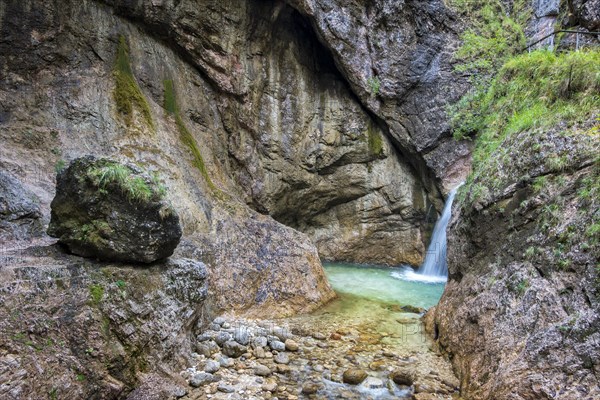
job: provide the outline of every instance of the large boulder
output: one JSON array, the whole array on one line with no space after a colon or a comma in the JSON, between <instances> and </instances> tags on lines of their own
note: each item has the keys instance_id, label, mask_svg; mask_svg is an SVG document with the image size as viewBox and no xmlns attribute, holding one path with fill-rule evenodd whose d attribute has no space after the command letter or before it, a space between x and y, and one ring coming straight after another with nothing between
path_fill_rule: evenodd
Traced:
<instances>
[{"instance_id":1,"label":"large boulder","mask_svg":"<svg viewBox=\"0 0 600 400\"><path fill-rule=\"evenodd\" d=\"M51 219L47 234L55 237L73 253L81 256L113 261L149 263L170 256L179 243L182 233L178 215L165 199L165 190L155 177L132 164L124 165L108 159L97 159L92 156L86 156L75 160L58 175L56 195L51 204Z\"/></svg>"}]
</instances>

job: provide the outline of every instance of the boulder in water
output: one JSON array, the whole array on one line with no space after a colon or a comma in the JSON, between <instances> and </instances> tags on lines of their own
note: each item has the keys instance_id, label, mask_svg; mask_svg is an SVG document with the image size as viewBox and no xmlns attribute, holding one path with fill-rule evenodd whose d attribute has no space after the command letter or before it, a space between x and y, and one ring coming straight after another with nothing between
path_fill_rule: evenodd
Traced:
<instances>
[{"instance_id":1,"label":"boulder in water","mask_svg":"<svg viewBox=\"0 0 600 400\"><path fill-rule=\"evenodd\" d=\"M73 161L70 166L58 174L56 195L51 204L51 219L48 231L49 235L55 237L74 254L109 261L150 263L170 256L178 244L182 234L179 218L175 211L165 200L165 190L154 177L132 164L125 165L108 159L97 159L91 155Z\"/></svg>"}]
</instances>

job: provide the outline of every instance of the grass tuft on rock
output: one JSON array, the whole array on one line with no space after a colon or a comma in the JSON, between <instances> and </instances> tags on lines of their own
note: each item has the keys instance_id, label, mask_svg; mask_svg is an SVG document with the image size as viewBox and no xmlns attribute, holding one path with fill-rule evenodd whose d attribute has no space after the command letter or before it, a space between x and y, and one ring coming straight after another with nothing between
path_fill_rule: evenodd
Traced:
<instances>
[{"instance_id":1,"label":"grass tuft on rock","mask_svg":"<svg viewBox=\"0 0 600 400\"><path fill-rule=\"evenodd\" d=\"M128 48L126 41L124 36L120 36L119 41L115 66L114 75L116 81L113 95L117 108L118 112L128 126L132 123L133 112L134 108L139 111L150 128L154 129L154 124L149 105L134 77L130 62Z\"/></svg>"},{"instance_id":2,"label":"grass tuft on rock","mask_svg":"<svg viewBox=\"0 0 600 400\"><path fill-rule=\"evenodd\" d=\"M87 173L96 186L105 191L109 185L115 184L127 198L131 202L147 202L155 198L162 199L166 193L166 188L159 182L157 177L152 177L153 185L151 186L143 177L135 175L133 171L127 166L116 163L107 163L106 165L93 168Z\"/></svg>"}]
</instances>

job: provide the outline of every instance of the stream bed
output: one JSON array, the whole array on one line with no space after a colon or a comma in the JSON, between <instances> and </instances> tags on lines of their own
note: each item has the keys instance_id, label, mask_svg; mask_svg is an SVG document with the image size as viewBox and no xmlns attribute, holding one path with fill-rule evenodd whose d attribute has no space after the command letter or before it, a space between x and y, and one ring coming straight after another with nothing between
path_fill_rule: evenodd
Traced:
<instances>
[{"instance_id":1,"label":"stream bed","mask_svg":"<svg viewBox=\"0 0 600 400\"><path fill-rule=\"evenodd\" d=\"M339 263L324 264L328 279L339 297L326 306L310 314L275 320L251 320L229 319L217 330L231 334L234 339L242 331L250 336L247 353L220 371L220 382L205 387L201 396L192 398L237 399L298 399L302 398L321 399L449 399L458 395L458 381L452 372L450 363L434 350L434 344L424 331L417 308L428 308L438 303L444 288L444 283L415 282L410 270L399 268L373 267ZM352 385L344 377L351 370L364 379ZM262 350L252 344L261 336L270 342ZM278 339L286 344L285 350L276 350ZM296 350L289 350L288 339L298 346ZM228 385L228 394L219 389L219 386ZM202 369L203 360L201 355L198 371ZM190 370L187 375L193 375L197 370ZM402 306L411 306L411 313Z\"/></svg>"}]
</instances>

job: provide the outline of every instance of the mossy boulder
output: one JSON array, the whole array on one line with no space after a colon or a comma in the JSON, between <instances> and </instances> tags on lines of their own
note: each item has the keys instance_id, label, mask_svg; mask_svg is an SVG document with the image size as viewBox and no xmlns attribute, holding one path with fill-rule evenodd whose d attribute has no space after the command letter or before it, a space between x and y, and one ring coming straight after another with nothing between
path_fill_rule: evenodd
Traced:
<instances>
[{"instance_id":1,"label":"mossy boulder","mask_svg":"<svg viewBox=\"0 0 600 400\"><path fill-rule=\"evenodd\" d=\"M64 170L58 173L56 195L51 204L51 219L48 231L49 235L55 237L74 254L109 261L148 263L170 256L179 243L182 233L178 215L175 211L165 200L165 190L156 177L131 164L123 164L107 159L87 156L75 160Z\"/></svg>"}]
</instances>

